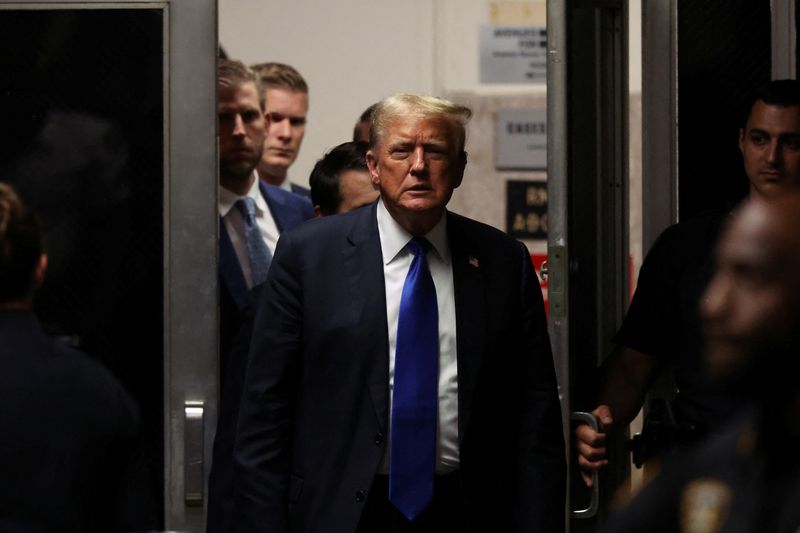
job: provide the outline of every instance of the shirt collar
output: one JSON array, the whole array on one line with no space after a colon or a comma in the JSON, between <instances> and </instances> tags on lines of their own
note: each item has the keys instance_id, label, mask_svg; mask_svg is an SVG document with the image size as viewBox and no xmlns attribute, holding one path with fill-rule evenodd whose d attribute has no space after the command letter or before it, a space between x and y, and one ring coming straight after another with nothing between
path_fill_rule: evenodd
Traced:
<instances>
[{"instance_id":1,"label":"shirt collar","mask_svg":"<svg viewBox=\"0 0 800 533\"><path fill-rule=\"evenodd\" d=\"M227 216L230 211L241 197L229 190L223 187L219 187L218 205L220 215L223 217ZM264 198L260 191L259 181L259 177L255 169L253 172L254 179L252 184L246 195L254 199L256 207L257 215L265 213L268 207Z\"/></svg>"},{"instance_id":2,"label":"shirt collar","mask_svg":"<svg viewBox=\"0 0 800 533\"><path fill-rule=\"evenodd\" d=\"M413 236L402 227L391 215L380 197L377 208L377 220L384 264L388 264L396 258ZM449 243L447 237L447 218L444 214L439 221L424 237L430 242L435 253L445 264L449 264Z\"/></svg>"}]
</instances>

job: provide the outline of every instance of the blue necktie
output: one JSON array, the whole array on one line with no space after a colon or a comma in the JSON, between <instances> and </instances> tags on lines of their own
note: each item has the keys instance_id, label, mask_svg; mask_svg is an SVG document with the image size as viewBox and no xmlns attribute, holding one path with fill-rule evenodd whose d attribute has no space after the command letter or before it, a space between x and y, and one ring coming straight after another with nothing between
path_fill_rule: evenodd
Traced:
<instances>
[{"instance_id":1,"label":"blue necktie","mask_svg":"<svg viewBox=\"0 0 800 533\"><path fill-rule=\"evenodd\" d=\"M438 397L438 308L435 288L426 259L426 253L431 245L427 240L414 238L406 246L414 255L402 292L398 322L394 372L391 429L389 501L409 520L416 518L428 505L433 497Z\"/></svg>"},{"instance_id":2,"label":"blue necktie","mask_svg":"<svg viewBox=\"0 0 800 533\"><path fill-rule=\"evenodd\" d=\"M265 242L255 219L256 211L255 199L249 197L243 197L238 200L236 204L237 208L241 211L245 222L245 241L250 263L250 267L253 286L259 285L265 281L272 257L270 250Z\"/></svg>"}]
</instances>

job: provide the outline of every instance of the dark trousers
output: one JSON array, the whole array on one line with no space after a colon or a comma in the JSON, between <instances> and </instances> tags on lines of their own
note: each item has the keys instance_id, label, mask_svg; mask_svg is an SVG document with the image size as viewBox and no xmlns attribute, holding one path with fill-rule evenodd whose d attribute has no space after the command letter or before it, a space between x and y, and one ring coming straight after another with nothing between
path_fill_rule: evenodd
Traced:
<instances>
[{"instance_id":1,"label":"dark trousers","mask_svg":"<svg viewBox=\"0 0 800 533\"><path fill-rule=\"evenodd\" d=\"M382 475L376 476L366 502L356 533L464 533L470 531L465 522L461 491L460 473L455 472L441 476L436 476L434 483L434 493L432 502L414 521L410 521L397 510L388 499L389 477Z\"/></svg>"}]
</instances>

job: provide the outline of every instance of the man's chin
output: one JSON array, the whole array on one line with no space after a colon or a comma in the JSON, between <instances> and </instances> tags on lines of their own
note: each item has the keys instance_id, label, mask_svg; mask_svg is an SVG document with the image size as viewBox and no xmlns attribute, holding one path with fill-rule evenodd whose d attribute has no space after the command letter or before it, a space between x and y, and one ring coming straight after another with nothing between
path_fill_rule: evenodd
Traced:
<instances>
[{"instance_id":1,"label":"man's chin","mask_svg":"<svg viewBox=\"0 0 800 533\"><path fill-rule=\"evenodd\" d=\"M255 166L249 162L247 163L240 163L220 164L220 175L239 181L244 181L248 180Z\"/></svg>"},{"instance_id":2,"label":"man's chin","mask_svg":"<svg viewBox=\"0 0 800 533\"><path fill-rule=\"evenodd\" d=\"M417 198L407 199L400 203L399 207L408 212L418 213L422 214L423 213L437 211L444 208L436 202L428 198L421 197Z\"/></svg>"},{"instance_id":3,"label":"man's chin","mask_svg":"<svg viewBox=\"0 0 800 533\"><path fill-rule=\"evenodd\" d=\"M271 175L282 176L286 174L290 165L291 165L294 160L290 158L271 156L262 158L260 168Z\"/></svg>"}]
</instances>

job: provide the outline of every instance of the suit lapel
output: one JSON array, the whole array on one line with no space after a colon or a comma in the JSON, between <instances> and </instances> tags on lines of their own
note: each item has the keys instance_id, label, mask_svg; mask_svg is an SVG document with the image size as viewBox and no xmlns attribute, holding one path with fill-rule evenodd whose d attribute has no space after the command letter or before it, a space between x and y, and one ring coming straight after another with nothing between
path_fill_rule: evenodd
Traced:
<instances>
[{"instance_id":1,"label":"suit lapel","mask_svg":"<svg viewBox=\"0 0 800 533\"><path fill-rule=\"evenodd\" d=\"M458 367L458 426L459 442L462 442L470 418L476 386L485 350L486 306L485 279L481 265L485 265L489 258L485 257L474 243L469 241L458 219L448 213L448 233L450 241L453 271L456 314L457 361Z\"/></svg>"},{"instance_id":2,"label":"suit lapel","mask_svg":"<svg viewBox=\"0 0 800 533\"><path fill-rule=\"evenodd\" d=\"M286 225L285 223L286 211L285 200L279 194L274 194L268 185L260 181L259 182L260 190L267 204L278 229L279 233L283 232Z\"/></svg>"},{"instance_id":3,"label":"suit lapel","mask_svg":"<svg viewBox=\"0 0 800 533\"><path fill-rule=\"evenodd\" d=\"M221 216L220 218L219 241L219 275L240 311L246 306L248 290L244 276L233 246Z\"/></svg>"},{"instance_id":4,"label":"suit lapel","mask_svg":"<svg viewBox=\"0 0 800 533\"><path fill-rule=\"evenodd\" d=\"M379 424L385 434L388 417L388 331L386 315L385 285L380 240L377 226L376 211L376 203L370 208L361 210L358 214L343 251L343 258L347 281L352 299L353 311L360 331L364 332L365 338L361 340L365 349L361 351L366 357L364 362L366 381Z\"/></svg>"}]
</instances>

